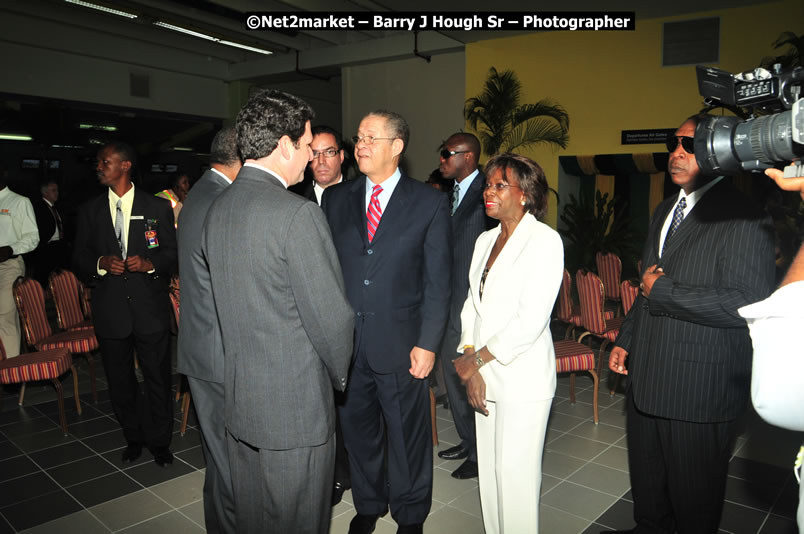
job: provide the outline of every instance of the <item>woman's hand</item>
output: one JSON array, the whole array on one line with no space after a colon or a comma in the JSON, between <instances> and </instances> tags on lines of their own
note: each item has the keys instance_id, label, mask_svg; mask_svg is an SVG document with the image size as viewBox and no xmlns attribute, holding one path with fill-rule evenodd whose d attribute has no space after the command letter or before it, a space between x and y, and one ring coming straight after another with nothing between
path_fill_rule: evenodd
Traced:
<instances>
[{"instance_id":1,"label":"woman's hand","mask_svg":"<svg viewBox=\"0 0 804 534\"><path fill-rule=\"evenodd\" d=\"M489 412L486 408L486 388L485 381L479 373L476 373L465 382L468 400L473 409L484 416L488 416Z\"/></svg>"},{"instance_id":2,"label":"woman's hand","mask_svg":"<svg viewBox=\"0 0 804 534\"><path fill-rule=\"evenodd\" d=\"M468 348L464 351L464 355L454 360L453 361L456 371L462 382L465 385L470 378L477 373L478 369L476 362L476 357L474 349Z\"/></svg>"}]
</instances>

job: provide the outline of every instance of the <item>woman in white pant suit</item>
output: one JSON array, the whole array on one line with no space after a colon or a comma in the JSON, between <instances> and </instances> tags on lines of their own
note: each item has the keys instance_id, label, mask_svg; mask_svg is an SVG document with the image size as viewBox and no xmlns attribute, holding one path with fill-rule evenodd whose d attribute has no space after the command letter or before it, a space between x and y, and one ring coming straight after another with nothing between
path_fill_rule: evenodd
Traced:
<instances>
[{"instance_id":1,"label":"woman in white pant suit","mask_svg":"<svg viewBox=\"0 0 804 534\"><path fill-rule=\"evenodd\" d=\"M556 383L555 355L549 326L550 316L562 279L563 267L563 245L558 233L536 219L544 215L547 203L548 186L541 166L526 157L508 153L493 157L486 165L487 180L484 195L486 214L501 221L497 227L480 235L477 240L469 273L470 291L461 313L462 333L458 351L464 354L453 362L465 385L470 403L477 412L476 417L479 481L483 520L487 534L537 533L542 457L547 421Z\"/></svg>"}]
</instances>

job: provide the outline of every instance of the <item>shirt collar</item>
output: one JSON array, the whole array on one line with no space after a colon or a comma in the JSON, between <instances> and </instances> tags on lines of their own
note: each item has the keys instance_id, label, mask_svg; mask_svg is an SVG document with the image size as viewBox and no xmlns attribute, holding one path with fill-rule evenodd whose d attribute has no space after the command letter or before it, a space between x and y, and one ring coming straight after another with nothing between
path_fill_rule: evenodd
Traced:
<instances>
[{"instance_id":1,"label":"shirt collar","mask_svg":"<svg viewBox=\"0 0 804 534\"><path fill-rule=\"evenodd\" d=\"M135 187L133 183L130 189L119 198L116 193L109 187L109 200L116 203L118 199L122 199L126 202L133 198L134 194Z\"/></svg>"},{"instance_id":2,"label":"shirt collar","mask_svg":"<svg viewBox=\"0 0 804 534\"><path fill-rule=\"evenodd\" d=\"M474 169L476 170L459 182L457 182L459 186L460 192L461 197L466 193L472 184L474 179L478 176L480 170Z\"/></svg>"},{"instance_id":3,"label":"shirt collar","mask_svg":"<svg viewBox=\"0 0 804 534\"><path fill-rule=\"evenodd\" d=\"M390 196L398 183L401 177L401 173L398 167L397 167L390 177L389 177L380 184L382 186L383 192ZM366 190L370 195L374 186L378 184L373 183L366 175Z\"/></svg>"},{"instance_id":4,"label":"shirt collar","mask_svg":"<svg viewBox=\"0 0 804 534\"><path fill-rule=\"evenodd\" d=\"M229 184L231 185L232 184L232 180L231 180L224 174L216 169L212 167L211 166L210 170L215 173L219 175L222 178Z\"/></svg>"}]
</instances>

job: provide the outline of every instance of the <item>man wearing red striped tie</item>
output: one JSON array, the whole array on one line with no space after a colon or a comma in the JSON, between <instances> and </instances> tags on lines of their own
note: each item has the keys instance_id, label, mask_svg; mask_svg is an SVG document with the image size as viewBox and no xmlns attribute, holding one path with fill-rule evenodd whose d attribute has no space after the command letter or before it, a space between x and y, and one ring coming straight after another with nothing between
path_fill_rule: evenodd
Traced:
<instances>
[{"instance_id":1,"label":"man wearing red striped tie","mask_svg":"<svg viewBox=\"0 0 804 534\"><path fill-rule=\"evenodd\" d=\"M357 513L350 525L349 534L372 533L378 518L390 510L400 533L420 533L432 503L432 457L427 376L432 368L448 317L451 255L449 208L447 196L403 174L397 166L410 138L406 119L391 111L374 111L362 119L355 140L355 158L364 177L326 188L321 205L329 223L345 279L347 296L356 314L353 363L340 416L350 465L353 499Z\"/></svg>"}]
</instances>

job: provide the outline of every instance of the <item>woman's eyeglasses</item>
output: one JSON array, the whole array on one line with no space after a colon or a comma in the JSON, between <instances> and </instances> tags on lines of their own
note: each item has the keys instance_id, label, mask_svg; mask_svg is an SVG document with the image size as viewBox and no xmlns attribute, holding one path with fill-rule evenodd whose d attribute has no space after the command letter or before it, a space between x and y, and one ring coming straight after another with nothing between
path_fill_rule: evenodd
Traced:
<instances>
[{"instance_id":1,"label":"woman's eyeglasses","mask_svg":"<svg viewBox=\"0 0 804 534\"><path fill-rule=\"evenodd\" d=\"M487 182L484 186L485 190L493 189L498 193L502 191L506 188L511 187L519 188L519 186L513 184L509 184L501 182L495 183L491 183Z\"/></svg>"},{"instance_id":2,"label":"woman's eyeglasses","mask_svg":"<svg viewBox=\"0 0 804 534\"><path fill-rule=\"evenodd\" d=\"M666 142L667 147L669 152L674 152L678 146L680 141L682 147L686 153L690 154L694 154L694 137L688 136L674 136L668 138Z\"/></svg>"}]
</instances>

